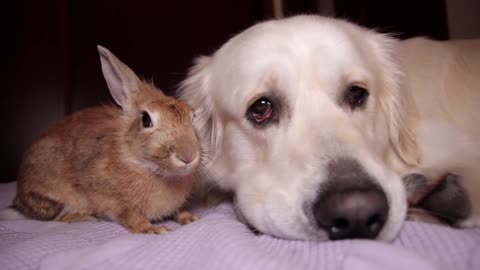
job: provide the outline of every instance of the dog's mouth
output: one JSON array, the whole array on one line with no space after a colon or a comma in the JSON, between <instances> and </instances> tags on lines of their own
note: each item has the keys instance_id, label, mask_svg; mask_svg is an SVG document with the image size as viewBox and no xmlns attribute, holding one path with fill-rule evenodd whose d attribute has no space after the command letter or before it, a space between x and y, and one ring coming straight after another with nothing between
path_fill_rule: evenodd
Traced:
<instances>
[{"instance_id":1,"label":"dog's mouth","mask_svg":"<svg viewBox=\"0 0 480 270\"><path fill-rule=\"evenodd\" d=\"M241 222L255 235L268 235L282 239L303 240L318 240L322 241L329 240L360 239L376 239L379 235L386 221L386 216L372 215L366 220L354 221L341 217L337 218L331 223L326 223L322 224L317 221L312 221L305 225L304 231L301 237L279 233L280 229L274 229L276 224L272 223L268 226L268 230L264 231L259 229L243 215L241 210L237 207L235 207L235 212L238 219Z\"/></svg>"},{"instance_id":2,"label":"dog's mouth","mask_svg":"<svg viewBox=\"0 0 480 270\"><path fill-rule=\"evenodd\" d=\"M393 239L403 223L406 208L406 204L399 205L404 199L403 195L393 199L387 195L387 191L379 185L377 180L372 176L356 161L352 159L338 159L327 164L328 171L327 180L319 184L317 192L303 193L305 197L298 200L288 196L288 192L281 191L277 193L272 191L264 195L263 200L254 202L248 201L249 197L242 197L240 192L234 202L237 218L256 234L262 233L276 237L288 239L321 240L364 239L375 239L387 241ZM402 184L398 180L398 189Z\"/></svg>"},{"instance_id":3,"label":"dog's mouth","mask_svg":"<svg viewBox=\"0 0 480 270\"><path fill-rule=\"evenodd\" d=\"M248 220L239 207L234 208L238 220L244 224L253 234L258 235L265 234L280 238L293 239L326 240L358 239L362 238L367 239L376 239L386 221L388 209L375 207L363 212L357 210L359 208L351 204L360 204L369 202L361 202L364 198L352 196L349 202L339 206L343 212L319 211L322 213L315 213L315 210L308 215L309 222L303 226L305 236L300 238L285 235L280 228L277 228L275 222L266 214L263 219L268 220L268 224L265 223L266 231L260 230ZM309 203L310 207L307 208L312 212L311 208L319 209L318 202L315 204ZM326 208L322 207L320 209L326 209L332 206L330 203ZM340 193L338 197L343 197ZM325 214L330 216L324 217ZM376 200L375 196L371 196ZM374 211L381 211L378 213Z\"/></svg>"},{"instance_id":4,"label":"dog's mouth","mask_svg":"<svg viewBox=\"0 0 480 270\"><path fill-rule=\"evenodd\" d=\"M253 234L258 235L262 234L259 230L248 221L242 211L239 207L234 207L234 210L238 220L244 224L246 225L246 226ZM233 198L233 204L234 206L238 205L237 197L235 195Z\"/></svg>"}]
</instances>

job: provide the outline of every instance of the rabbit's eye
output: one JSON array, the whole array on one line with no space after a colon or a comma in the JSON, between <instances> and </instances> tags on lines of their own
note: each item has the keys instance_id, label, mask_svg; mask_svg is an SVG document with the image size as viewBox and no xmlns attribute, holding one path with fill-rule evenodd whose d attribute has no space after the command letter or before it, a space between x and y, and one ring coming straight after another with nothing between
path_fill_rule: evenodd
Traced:
<instances>
[{"instance_id":1,"label":"rabbit's eye","mask_svg":"<svg viewBox=\"0 0 480 270\"><path fill-rule=\"evenodd\" d=\"M148 128L153 127L153 123L152 122L150 116L147 112L143 111L142 114L142 124L144 128Z\"/></svg>"}]
</instances>

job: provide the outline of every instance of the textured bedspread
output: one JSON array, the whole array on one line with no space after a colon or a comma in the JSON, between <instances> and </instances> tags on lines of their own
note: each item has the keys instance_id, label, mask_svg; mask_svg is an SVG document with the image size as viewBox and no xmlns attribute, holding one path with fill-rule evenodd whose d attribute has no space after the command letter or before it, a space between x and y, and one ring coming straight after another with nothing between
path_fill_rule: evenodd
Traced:
<instances>
[{"instance_id":1,"label":"textured bedspread","mask_svg":"<svg viewBox=\"0 0 480 270\"><path fill-rule=\"evenodd\" d=\"M236 219L231 205L223 204L217 207L209 209L199 209L195 212L201 216L201 220L186 226L179 226L171 222L166 223L176 230L166 235L134 235L129 233L121 226L111 222L86 222L69 224L29 220L0 222L0 269L198 269L366 269L370 270L381 269L411 270L416 269L460 269L480 270L480 229L459 230L441 226L410 222L404 226L398 238L392 243L384 243L364 240L325 242L283 240L263 235L255 235ZM13 198L15 187L12 183L0 185L0 207L6 207Z\"/></svg>"}]
</instances>

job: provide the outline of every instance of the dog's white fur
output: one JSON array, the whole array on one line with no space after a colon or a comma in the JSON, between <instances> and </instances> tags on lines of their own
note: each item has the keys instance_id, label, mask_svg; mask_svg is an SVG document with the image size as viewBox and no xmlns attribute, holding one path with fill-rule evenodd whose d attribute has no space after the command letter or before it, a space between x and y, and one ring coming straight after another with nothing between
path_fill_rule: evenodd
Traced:
<instances>
[{"instance_id":1,"label":"dog's white fur","mask_svg":"<svg viewBox=\"0 0 480 270\"><path fill-rule=\"evenodd\" d=\"M472 181L480 172L476 167L480 159L476 151L479 144L480 126L476 124L480 94L480 72L479 42L436 42L420 39L402 42L341 20L315 16L299 16L291 18L260 23L235 36L210 57L200 57L182 86L180 97L194 106L197 132L209 156L205 165L212 180L222 188L235 191L238 210L250 224L262 232L284 238L295 239L327 239L327 234L316 226L308 209L318 193L322 183L327 181L327 164L332 160L345 157L357 160L385 192L390 207L387 222L377 239L390 240L397 234L404 220L407 206L401 175L414 169L433 174L446 170L469 169L464 182L473 196L479 189L479 181ZM248 108L257 98L274 96L282 104L278 122L263 128L254 127L245 116ZM368 88L370 94L365 109L353 111L341 102L342 95L352 83ZM472 197L476 212L464 224L471 225L478 221L480 202Z\"/></svg>"}]
</instances>

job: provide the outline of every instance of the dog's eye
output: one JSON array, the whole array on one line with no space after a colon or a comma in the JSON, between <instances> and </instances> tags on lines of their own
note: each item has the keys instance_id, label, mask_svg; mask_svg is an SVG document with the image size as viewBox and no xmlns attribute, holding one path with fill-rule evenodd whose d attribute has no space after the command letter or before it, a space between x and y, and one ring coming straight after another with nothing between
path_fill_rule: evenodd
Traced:
<instances>
[{"instance_id":1,"label":"dog's eye","mask_svg":"<svg viewBox=\"0 0 480 270\"><path fill-rule=\"evenodd\" d=\"M153 127L153 124L151 120L150 116L147 112L143 111L142 114L142 125L144 128L148 128Z\"/></svg>"},{"instance_id":2,"label":"dog's eye","mask_svg":"<svg viewBox=\"0 0 480 270\"><path fill-rule=\"evenodd\" d=\"M259 125L263 125L267 123L269 119L271 119L275 116L275 112L273 108L273 106L270 100L266 98L260 98L252 104L249 108L247 112L247 117L255 124Z\"/></svg>"},{"instance_id":3,"label":"dog's eye","mask_svg":"<svg viewBox=\"0 0 480 270\"><path fill-rule=\"evenodd\" d=\"M364 88L359 86L353 85L354 86L350 86L348 90L346 91L344 99L347 104L349 105L352 110L358 108L363 107L365 104L369 95L369 94L368 90Z\"/></svg>"}]
</instances>

